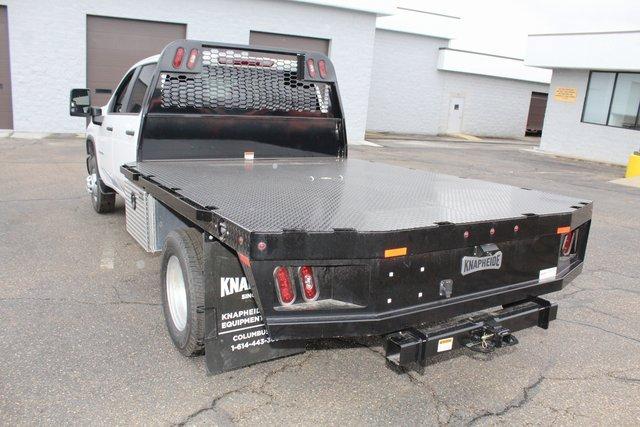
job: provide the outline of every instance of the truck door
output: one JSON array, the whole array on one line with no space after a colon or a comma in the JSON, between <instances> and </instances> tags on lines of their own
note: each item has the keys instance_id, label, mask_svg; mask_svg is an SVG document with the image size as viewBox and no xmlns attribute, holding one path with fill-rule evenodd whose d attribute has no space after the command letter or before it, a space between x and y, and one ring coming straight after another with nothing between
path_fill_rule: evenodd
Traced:
<instances>
[{"instance_id":1,"label":"truck door","mask_svg":"<svg viewBox=\"0 0 640 427\"><path fill-rule=\"evenodd\" d=\"M135 70L132 70L122 79L108 105L103 108L103 123L99 128L96 140L99 167L101 176L106 184L115 189L119 189L116 180L116 171L113 167L114 145L117 133L117 129L120 125L121 117L124 112L124 103L131 86L131 81Z\"/></svg>"},{"instance_id":2,"label":"truck door","mask_svg":"<svg viewBox=\"0 0 640 427\"><path fill-rule=\"evenodd\" d=\"M136 161L136 152L143 100L153 77L156 67L155 63L141 65L136 69L132 79L131 88L123 106L123 112L118 114L117 121L114 125L113 137L114 139L112 160L113 164L112 168L114 172L116 184L119 188L123 188L125 177L120 171L120 167L124 164Z\"/></svg>"}]
</instances>

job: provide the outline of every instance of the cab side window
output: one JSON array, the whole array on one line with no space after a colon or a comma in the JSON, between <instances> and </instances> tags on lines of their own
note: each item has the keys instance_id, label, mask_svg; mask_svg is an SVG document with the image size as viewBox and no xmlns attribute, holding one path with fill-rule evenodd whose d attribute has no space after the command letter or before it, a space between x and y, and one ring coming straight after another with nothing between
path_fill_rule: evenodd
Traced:
<instances>
[{"instance_id":1,"label":"cab side window","mask_svg":"<svg viewBox=\"0 0 640 427\"><path fill-rule=\"evenodd\" d=\"M128 113L138 113L141 111L144 97L153 77L153 75L157 64L147 64L142 67L133 85L126 111Z\"/></svg>"},{"instance_id":2,"label":"cab side window","mask_svg":"<svg viewBox=\"0 0 640 427\"><path fill-rule=\"evenodd\" d=\"M111 113L125 113L123 103L129 86L133 75L135 70L132 70L125 78L117 89L115 94L115 98L110 110Z\"/></svg>"}]
</instances>

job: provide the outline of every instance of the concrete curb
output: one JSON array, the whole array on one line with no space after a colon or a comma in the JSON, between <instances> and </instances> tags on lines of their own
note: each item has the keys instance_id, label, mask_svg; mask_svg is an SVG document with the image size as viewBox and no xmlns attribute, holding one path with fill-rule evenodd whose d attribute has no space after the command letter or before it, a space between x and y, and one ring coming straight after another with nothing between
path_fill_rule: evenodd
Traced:
<instances>
[{"instance_id":1,"label":"concrete curb","mask_svg":"<svg viewBox=\"0 0 640 427\"><path fill-rule=\"evenodd\" d=\"M381 145L370 141L364 140L357 140L355 141L350 141L349 140L348 145L359 146L363 146L380 147L384 147Z\"/></svg>"},{"instance_id":2,"label":"concrete curb","mask_svg":"<svg viewBox=\"0 0 640 427\"><path fill-rule=\"evenodd\" d=\"M637 177L626 178L622 178L614 180L609 181L609 182L614 184L621 185L629 187L638 188L640 189L640 176L635 176Z\"/></svg>"},{"instance_id":3,"label":"concrete curb","mask_svg":"<svg viewBox=\"0 0 640 427\"><path fill-rule=\"evenodd\" d=\"M525 139L485 138L476 137L471 135L463 134L450 135L450 134L429 135L423 134L400 134L376 132L367 132L364 137L368 140L375 140L386 141L384 140L401 141L405 140L412 141L446 142L463 143L502 144L517 145L535 145L539 144L539 139Z\"/></svg>"},{"instance_id":4,"label":"concrete curb","mask_svg":"<svg viewBox=\"0 0 640 427\"><path fill-rule=\"evenodd\" d=\"M564 159L568 159L586 162L595 163L611 166L620 167L626 167L626 164L622 163L616 163L597 160L584 157L572 156L560 153L542 150L537 147L533 148L526 148L521 150L526 151L539 155L555 157Z\"/></svg>"}]
</instances>

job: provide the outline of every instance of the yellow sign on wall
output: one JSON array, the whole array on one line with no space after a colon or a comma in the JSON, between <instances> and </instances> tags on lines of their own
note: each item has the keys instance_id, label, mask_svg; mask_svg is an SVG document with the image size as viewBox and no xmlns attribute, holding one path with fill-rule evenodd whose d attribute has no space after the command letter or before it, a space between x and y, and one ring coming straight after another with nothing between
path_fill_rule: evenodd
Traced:
<instances>
[{"instance_id":1,"label":"yellow sign on wall","mask_svg":"<svg viewBox=\"0 0 640 427\"><path fill-rule=\"evenodd\" d=\"M577 96L577 92L576 88L564 87L558 87L555 91L554 98L555 100L564 102L568 102L572 103L576 101Z\"/></svg>"}]
</instances>

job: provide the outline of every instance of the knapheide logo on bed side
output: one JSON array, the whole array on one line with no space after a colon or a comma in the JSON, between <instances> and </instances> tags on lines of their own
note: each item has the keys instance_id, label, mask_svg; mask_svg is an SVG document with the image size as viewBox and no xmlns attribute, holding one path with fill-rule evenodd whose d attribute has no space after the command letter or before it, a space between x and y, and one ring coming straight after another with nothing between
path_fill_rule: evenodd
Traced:
<instances>
[{"instance_id":1,"label":"knapheide logo on bed side","mask_svg":"<svg viewBox=\"0 0 640 427\"><path fill-rule=\"evenodd\" d=\"M461 274L464 275L470 274L478 271L496 269L500 269L502 261L503 256L501 250L492 254L480 257L468 256L463 257L462 260Z\"/></svg>"}]
</instances>

